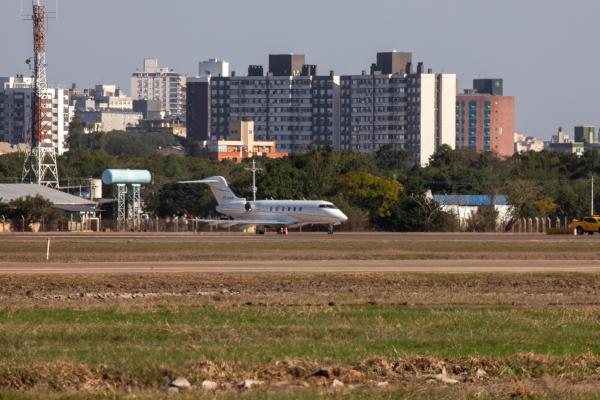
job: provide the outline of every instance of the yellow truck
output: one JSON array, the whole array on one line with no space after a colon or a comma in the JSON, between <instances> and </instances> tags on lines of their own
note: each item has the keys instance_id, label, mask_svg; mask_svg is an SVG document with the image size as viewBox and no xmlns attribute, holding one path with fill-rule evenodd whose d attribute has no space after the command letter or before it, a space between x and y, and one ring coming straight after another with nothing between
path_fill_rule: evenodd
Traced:
<instances>
[{"instance_id":1,"label":"yellow truck","mask_svg":"<svg viewBox=\"0 0 600 400\"><path fill-rule=\"evenodd\" d=\"M569 225L568 227L571 232L575 232L577 235L581 235L587 233L591 235L596 232L600 233L600 215L594 215L592 216L585 217L581 220L574 219Z\"/></svg>"}]
</instances>

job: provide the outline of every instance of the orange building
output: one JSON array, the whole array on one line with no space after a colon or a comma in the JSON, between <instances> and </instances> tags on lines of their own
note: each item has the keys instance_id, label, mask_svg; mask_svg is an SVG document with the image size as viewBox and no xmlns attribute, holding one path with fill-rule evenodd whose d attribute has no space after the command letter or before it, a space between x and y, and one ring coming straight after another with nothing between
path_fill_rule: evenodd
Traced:
<instances>
[{"instance_id":1,"label":"orange building","mask_svg":"<svg viewBox=\"0 0 600 400\"><path fill-rule=\"evenodd\" d=\"M228 139L219 139L209 140L207 145L211 158L221 161L227 159L236 162L240 162L244 159L255 157L280 158L286 157L288 153L282 152L278 152L276 146L276 141L258 141L254 140L254 121L237 121L230 123Z\"/></svg>"},{"instance_id":2,"label":"orange building","mask_svg":"<svg viewBox=\"0 0 600 400\"><path fill-rule=\"evenodd\" d=\"M502 79L478 79L474 81L474 90L465 90L465 94L458 94L456 104L457 111L456 120L456 147L472 149L478 152L492 151L503 157L511 157L514 151L515 117L515 98L511 96L503 96Z\"/></svg>"}]
</instances>

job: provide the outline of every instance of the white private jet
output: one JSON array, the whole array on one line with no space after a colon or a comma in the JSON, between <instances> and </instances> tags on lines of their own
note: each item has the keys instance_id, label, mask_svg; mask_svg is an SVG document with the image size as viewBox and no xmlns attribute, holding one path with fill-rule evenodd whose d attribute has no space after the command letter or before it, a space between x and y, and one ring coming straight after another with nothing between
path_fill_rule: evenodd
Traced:
<instances>
[{"instance_id":1,"label":"white private jet","mask_svg":"<svg viewBox=\"0 0 600 400\"><path fill-rule=\"evenodd\" d=\"M221 176L213 176L201 180L183 181L179 184L194 184L201 183L209 186L218 204L216 210L220 213L228 216L231 220L212 220L200 219L196 221L217 225L233 226L238 225L255 225L258 233L264 233L266 227L270 226L281 227L301 227L307 225L329 225L328 233L333 233L333 227L347 221L348 217L331 202L316 200L259 200L249 201L244 198L237 197L230 189L225 178Z\"/></svg>"}]
</instances>

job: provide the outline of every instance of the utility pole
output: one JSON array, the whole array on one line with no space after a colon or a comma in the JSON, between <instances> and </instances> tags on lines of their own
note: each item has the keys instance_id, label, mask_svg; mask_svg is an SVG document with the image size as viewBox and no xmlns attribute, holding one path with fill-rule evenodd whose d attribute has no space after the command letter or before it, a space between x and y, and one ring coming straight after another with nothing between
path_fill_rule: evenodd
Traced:
<instances>
[{"instance_id":1,"label":"utility pole","mask_svg":"<svg viewBox=\"0 0 600 400\"><path fill-rule=\"evenodd\" d=\"M23 166L22 181L57 188L59 185L57 167L57 158L56 149L54 145L52 129L52 96L48 96L48 90L46 70L46 50L47 20L48 14L43 0L33 0L32 7L32 14L29 18L33 21L33 46L34 50L33 63L33 88L31 110L30 144L31 148L25 159ZM30 58L28 64L32 63Z\"/></svg>"},{"instance_id":2,"label":"utility pole","mask_svg":"<svg viewBox=\"0 0 600 400\"><path fill-rule=\"evenodd\" d=\"M252 159L252 168L246 168L246 170L248 170L252 172L252 185L251 189L253 194L253 202L256 202L256 195L257 191L256 182L256 172L261 170L260 168L256 168L256 164L254 159Z\"/></svg>"},{"instance_id":3,"label":"utility pole","mask_svg":"<svg viewBox=\"0 0 600 400\"><path fill-rule=\"evenodd\" d=\"M589 215L594 215L594 176L592 172L591 179L591 214Z\"/></svg>"}]
</instances>

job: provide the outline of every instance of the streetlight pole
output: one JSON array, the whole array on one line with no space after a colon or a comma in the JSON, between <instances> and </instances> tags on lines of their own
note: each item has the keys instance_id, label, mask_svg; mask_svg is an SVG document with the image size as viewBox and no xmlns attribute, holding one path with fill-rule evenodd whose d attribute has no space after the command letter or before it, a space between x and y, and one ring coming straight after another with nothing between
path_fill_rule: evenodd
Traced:
<instances>
[{"instance_id":1,"label":"streetlight pole","mask_svg":"<svg viewBox=\"0 0 600 400\"><path fill-rule=\"evenodd\" d=\"M592 173L591 180L591 214L589 215L594 215L594 176Z\"/></svg>"}]
</instances>

